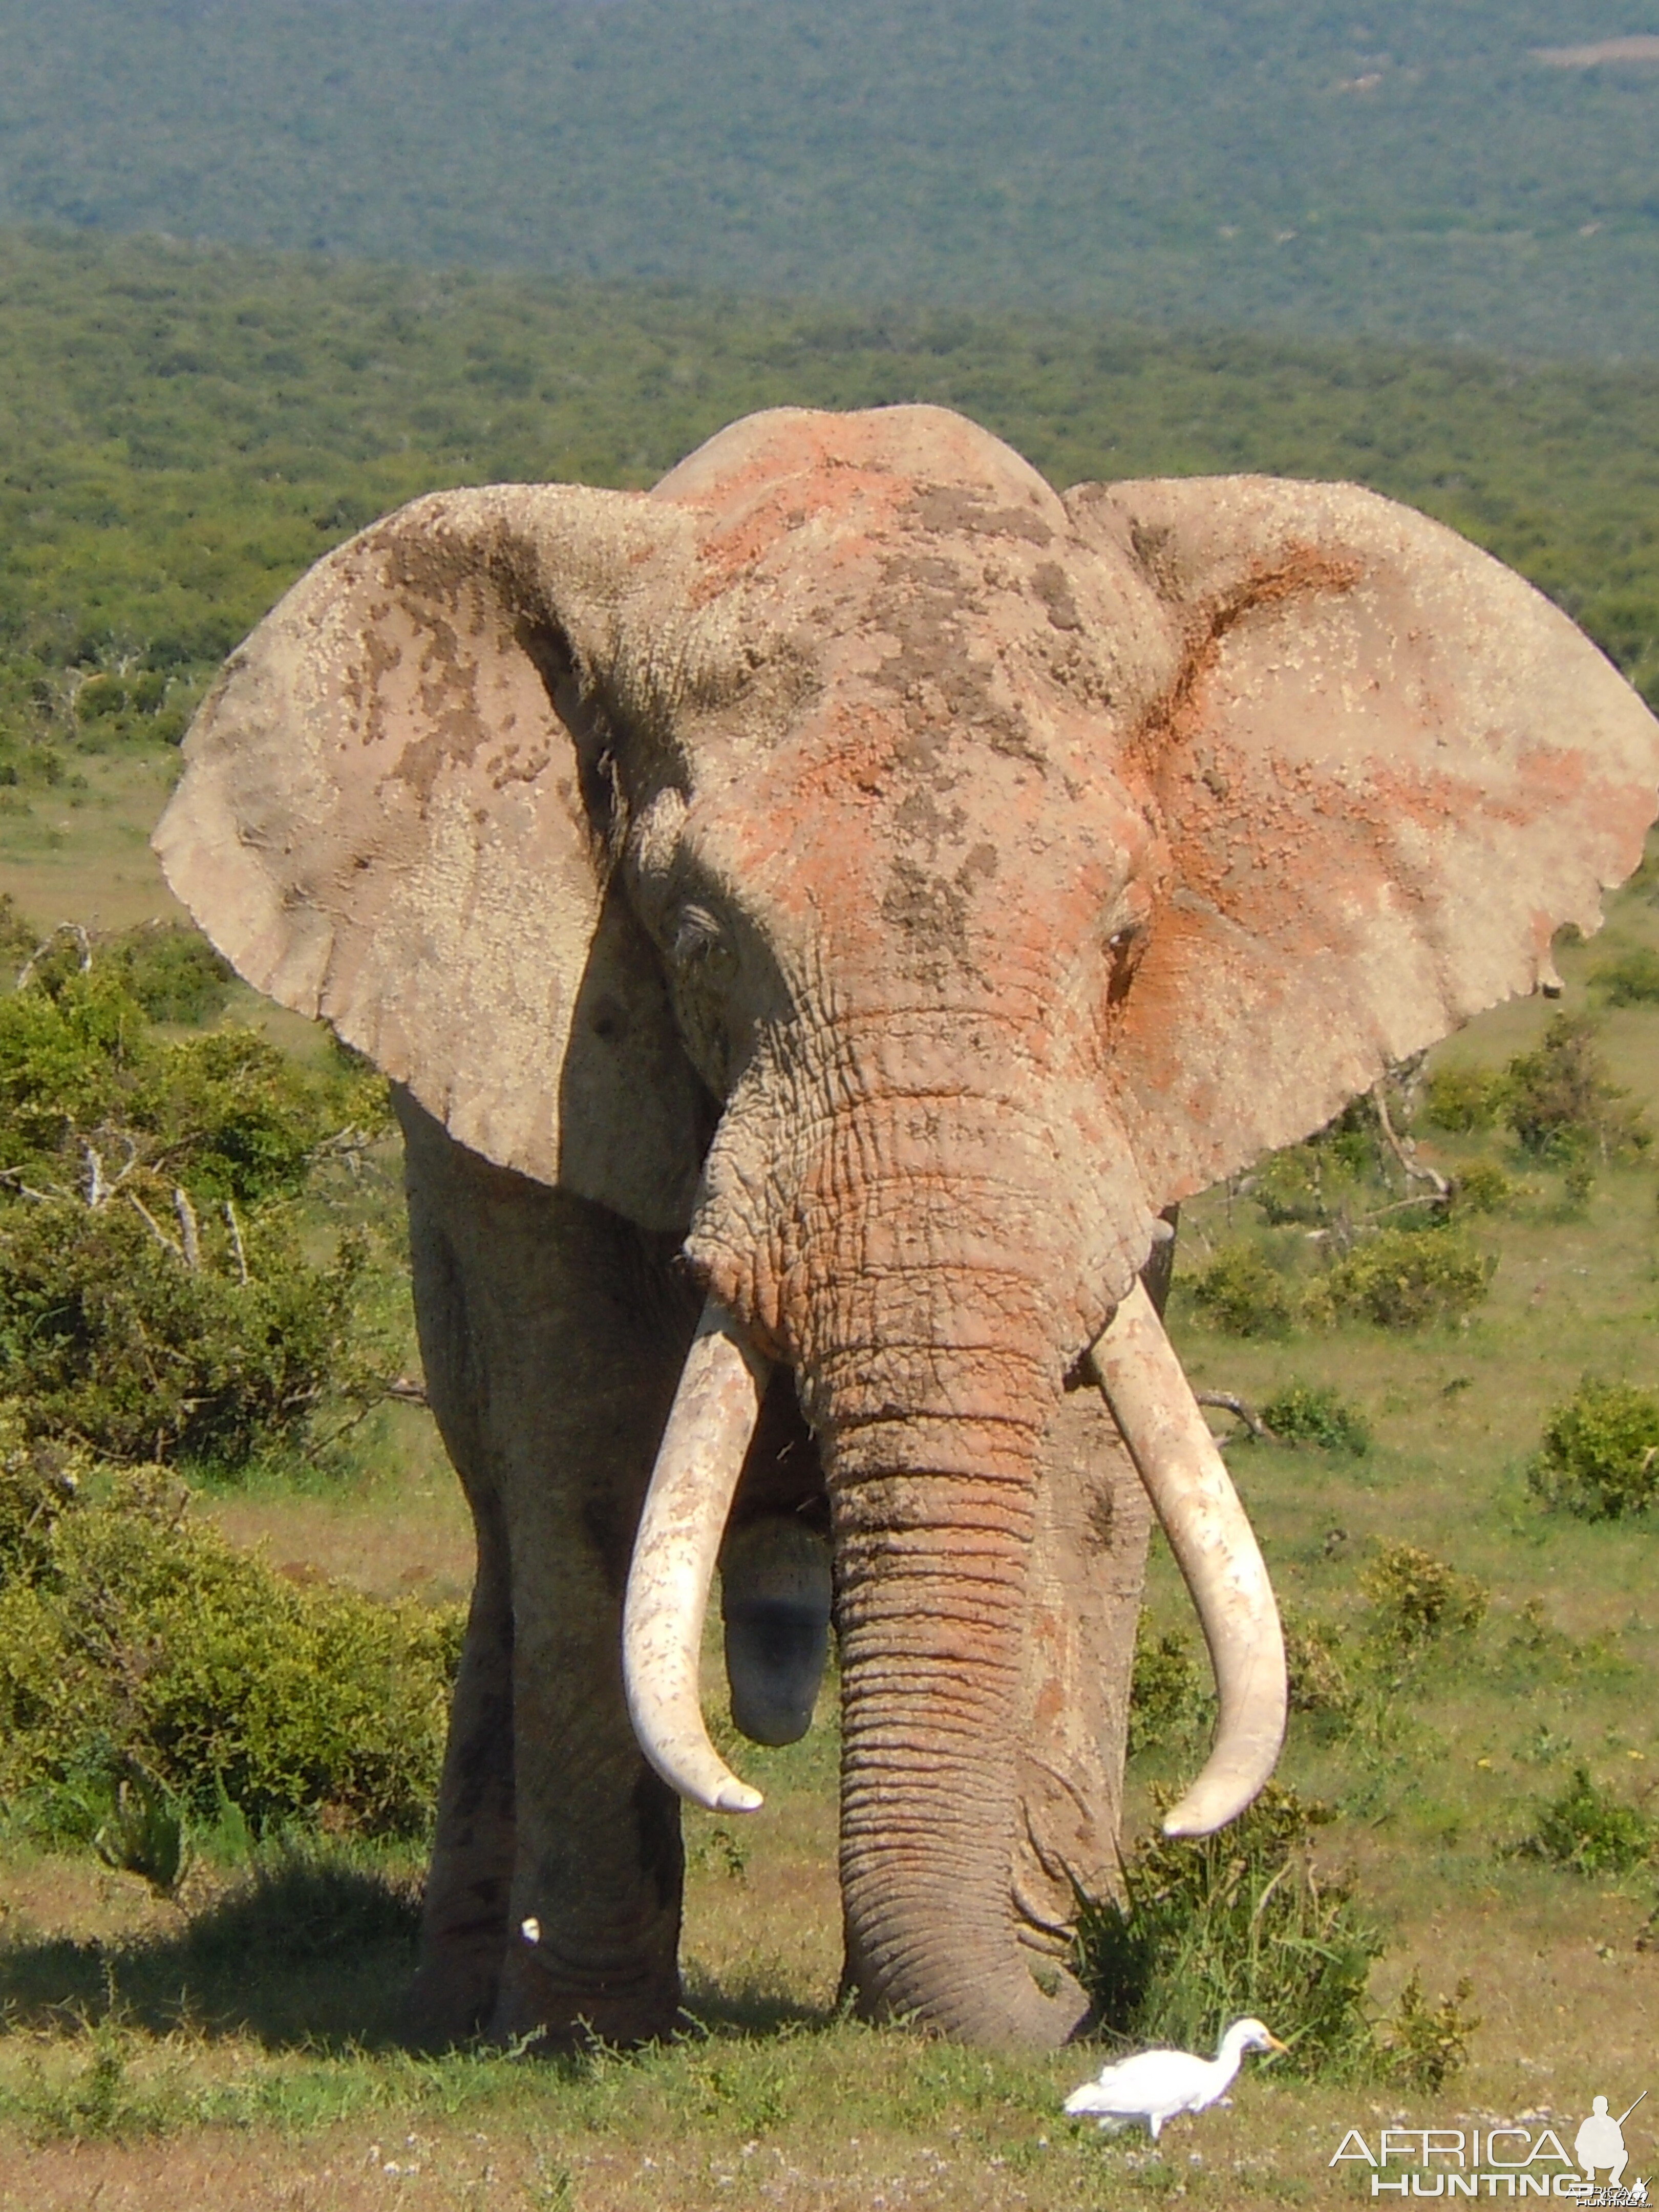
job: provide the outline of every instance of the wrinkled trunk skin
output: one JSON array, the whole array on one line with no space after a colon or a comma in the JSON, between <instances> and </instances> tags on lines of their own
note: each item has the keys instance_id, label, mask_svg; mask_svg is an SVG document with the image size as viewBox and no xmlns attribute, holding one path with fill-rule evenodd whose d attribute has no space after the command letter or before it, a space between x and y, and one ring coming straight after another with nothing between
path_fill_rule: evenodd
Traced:
<instances>
[{"instance_id":1,"label":"wrinkled trunk skin","mask_svg":"<svg viewBox=\"0 0 1659 2212\"><path fill-rule=\"evenodd\" d=\"M1117 1853L1131 1677L1152 1512L1146 1492L1096 1389L1079 1388L1067 1395L1045 1431L1042 1449L1037 1520L1028 1575L1024 1672L1021 1688L1012 1888L1016 1931L1041 1984L1046 1984L1070 1952L1079 1894L1103 1898L1121 1887Z\"/></svg>"},{"instance_id":2,"label":"wrinkled trunk skin","mask_svg":"<svg viewBox=\"0 0 1659 2212\"><path fill-rule=\"evenodd\" d=\"M627 1717L621 1677L621 1605L639 1510L696 1316L696 1297L672 1269L675 1239L649 1237L603 1209L495 1168L454 1142L407 1097L397 1100L406 1139L416 1304L431 1403L475 1516L479 1570L454 1701L406 2033L415 2043L441 2047L481 2030L501 2040L538 2032L544 2049L592 2040L628 2045L672 2033L677 2021L682 1855L678 1802L640 1754Z\"/></svg>"},{"instance_id":3,"label":"wrinkled trunk skin","mask_svg":"<svg viewBox=\"0 0 1659 2212\"><path fill-rule=\"evenodd\" d=\"M840 1614L844 1687L842 1860L848 1974L867 2014L909 2016L926 2027L981 2046L1048 2045L1065 2041L1083 2023L1086 2002L1064 1966L1079 1891L1101 1895L1114 1888L1128 1686L1149 1521L1144 1492L1097 1407L1080 1392L1052 1404L1024 1469L1004 1444L994 1466L931 1470L907 1418L860 1429L830 1446L842 1581ZM943 1460L935 1415L917 1419ZM876 1472L878 1457L907 1463L899 1474Z\"/></svg>"},{"instance_id":4,"label":"wrinkled trunk skin","mask_svg":"<svg viewBox=\"0 0 1659 2212\"><path fill-rule=\"evenodd\" d=\"M1034 1146L1009 1139L1006 1100L955 1102L947 1116L930 1097L921 1158L914 1101L864 1103L830 1139L804 1216L821 1234L804 1238L792 1314L805 1408L820 1443L832 1507L844 1693L841 1867L849 1980L867 2014L898 2017L980 2046L1055 2045L1077 2031L1087 2006L1061 1961L1078 1887L1111 1887L1128 1677L1148 1521L1142 1494L1095 1394L1066 1393L1079 1255L1062 1248L1067 1210L1032 1170Z\"/></svg>"}]
</instances>

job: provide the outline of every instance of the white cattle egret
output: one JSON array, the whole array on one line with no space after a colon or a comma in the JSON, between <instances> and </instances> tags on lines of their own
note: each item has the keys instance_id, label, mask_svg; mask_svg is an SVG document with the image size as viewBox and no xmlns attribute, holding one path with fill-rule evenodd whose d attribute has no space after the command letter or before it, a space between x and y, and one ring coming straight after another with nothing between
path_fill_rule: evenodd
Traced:
<instances>
[{"instance_id":1,"label":"white cattle egret","mask_svg":"<svg viewBox=\"0 0 1659 2212\"><path fill-rule=\"evenodd\" d=\"M1155 2142L1164 2123L1178 2113L1200 2112L1221 2098L1237 2075L1245 2051L1285 2051L1287 2048L1256 2018L1243 2018L1225 2029L1214 2061L1172 2049L1151 2049L1104 2068L1097 2079L1082 2085L1066 2099L1064 2108L1067 2115L1097 2115L1102 2128L1143 2118Z\"/></svg>"}]
</instances>

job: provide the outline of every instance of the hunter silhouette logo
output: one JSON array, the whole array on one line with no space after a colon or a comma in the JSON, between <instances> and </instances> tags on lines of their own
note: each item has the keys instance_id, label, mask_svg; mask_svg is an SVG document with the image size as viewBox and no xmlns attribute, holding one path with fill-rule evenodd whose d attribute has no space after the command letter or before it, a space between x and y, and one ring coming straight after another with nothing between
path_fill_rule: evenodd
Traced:
<instances>
[{"instance_id":1,"label":"hunter silhouette logo","mask_svg":"<svg viewBox=\"0 0 1659 2212\"><path fill-rule=\"evenodd\" d=\"M1608 2116L1608 2098L1599 2094L1594 2098L1591 2114L1583 2123L1574 2141L1574 2154L1587 2181L1594 2182L1598 2169L1609 2168L1607 2187L1629 2197L1638 2190L1643 2192L1638 2202L1645 2200L1645 2189L1639 2180L1632 2184L1630 2192L1620 2190L1628 2155L1622 2135L1623 2124L1647 2094L1645 2089L1617 2120Z\"/></svg>"}]
</instances>

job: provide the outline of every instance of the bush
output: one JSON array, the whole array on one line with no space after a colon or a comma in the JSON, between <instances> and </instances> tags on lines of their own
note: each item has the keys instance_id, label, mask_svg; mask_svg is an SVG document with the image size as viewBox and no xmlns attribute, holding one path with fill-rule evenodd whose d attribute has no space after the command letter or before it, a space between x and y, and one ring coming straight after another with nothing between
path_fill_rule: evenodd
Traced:
<instances>
[{"instance_id":1,"label":"bush","mask_svg":"<svg viewBox=\"0 0 1659 2212\"><path fill-rule=\"evenodd\" d=\"M1543 1809L1535 1832L1519 1847L1522 1854L1573 1869L1587 1876L1628 1872L1652 1858L1656 1841L1653 1826L1638 1808L1615 1800L1595 1785L1586 1766L1579 1765L1565 1792Z\"/></svg>"},{"instance_id":2,"label":"bush","mask_svg":"<svg viewBox=\"0 0 1659 2212\"><path fill-rule=\"evenodd\" d=\"M1528 1486L1548 1506L1565 1510L1588 1520L1611 1519L1645 1510L1659 1496L1659 1395L1624 1384L1610 1384L1586 1376L1571 1398L1555 1407L1547 1417L1540 1450L1528 1468Z\"/></svg>"},{"instance_id":3,"label":"bush","mask_svg":"<svg viewBox=\"0 0 1659 2212\"><path fill-rule=\"evenodd\" d=\"M0 990L13 982L17 973L27 964L40 941L36 927L21 914L10 893L0 893Z\"/></svg>"},{"instance_id":4,"label":"bush","mask_svg":"<svg viewBox=\"0 0 1659 2212\"><path fill-rule=\"evenodd\" d=\"M1486 1609L1489 1594L1482 1583L1412 1544L1385 1545L1360 1577L1360 1586L1374 1608L1378 1629L1385 1641L1407 1647L1420 1645L1443 1634L1470 1632L1479 1625Z\"/></svg>"},{"instance_id":5,"label":"bush","mask_svg":"<svg viewBox=\"0 0 1659 2212\"><path fill-rule=\"evenodd\" d=\"M1432 1229L1382 1231L1335 1262L1310 1290L1304 1307L1310 1319L1328 1322L1343 1319L1363 1320L1381 1327L1405 1328L1461 1320L1485 1298L1497 1261L1478 1252L1454 1231Z\"/></svg>"},{"instance_id":6,"label":"bush","mask_svg":"<svg viewBox=\"0 0 1659 2212\"><path fill-rule=\"evenodd\" d=\"M1291 2045L1285 2065L1303 2076L1363 2076L1375 2064L1376 2051L1364 2001L1370 1966L1384 1948L1379 1932L1361 1915L1353 1874L1322 1875L1311 1850L1315 1831L1333 1817L1326 1808L1271 1783L1244 1814L1215 1836L1190 1840L1154 1835L1144 1841L1124 1867L1124 1899L1089 1903L1079 1919L1078 1971L1110 2029L1136 2040L1212 2051L1223 2027L1243 2014L1260 2015Z\"/></svg>"},{"instance_id":7,"label":"bush","mask_svg":"<svg viewBox=\"0 0 1659 2212\"><path fill-rule=\"evenodd\" d=\"M114 1458L210 1461L228 1468L244 1465L253 1451L298 1433L326 1392L364 1402L379 1395L392 1364L390 1348L378 1346L361 1322L359 1294L371 1251L362 1232L347 1232L323 1265L305 1259L295 1222L278 1212L253 1216L239 1234L248 1276L241 1281L228 1223L198 1224L201 1263L192 1267L134 1211L59 1200L0 1213L0 1394L16 1401L31 1435L81 1439Z\"/></svg>"},{"instance_id":8,"label":"bush","mask_svg":"<svg viewBox=\"0 0 1659 2212\"><path fill-rule=\"evenodd\" d=\"M1245 1337L1277 1337L1289 1332L1294 1307L1289 1285L1257 1246L1243 1241L1224 1246L1192 1283L1192 1300L1211 1326L1230 1334Z\"/></svg>"},{"instance_id":9,"label":"bush","mask_svg":"<svg viewBox=\"0 0 1659 2212\"><path fill-rule=\"evenodd\" d=\"M1419 1972L1414 1969L1401 1990L1395 2010L1380 2027L1388 2075L1402 2087L1436 2092L1467 2063L1469 2040L1481 2024L1480 2017L1465 2009L1474 1987L1467 1977L1460 1978L1452 1996L1431 2007L1424 1999Z\"/></svg>"},{"instance_id":10,"label":"bush","mask_svg":"<svg viewBox=\"0 0 1659 2212\"><path fill-rule=\"evenodd\" d=\"M1147 1615L1143 1613L1139 1626L1133 1662L1128 1724L1128 1752L1133 1755L1163 1742L1183 1730L1197 1714L1201 1692L1189 1638L1177 1631L1152 1634Z\"/></svg>"},{"instance_id":11,"label":"bush","mask_svg":"<svg viewBox=\"0 0 1659 2212\"><path fill-rule=\"evenodd\" d=\"M1361 1097L1312 1138L1271 1154L1261 1162L1245 1186L1271 1225L1327 1223L1338 1214L1360 1182L1382 1172L1377 1121L1370 1100Z\"/></svg>"},{"instance_id":12,"label":"bush","mask_svg":"<svg viewBox=\"0 0 1659 2212\"><path fill-rule=\"evenodd\" d=\"M1304 1443L1361 1457L1370 1449L1370 1432L1364 1414L1344 1401L1333 1386L1313 1387L1292 1382L1261 1407L1261 1419L1278 1438L1289 1443Z\"/></svg>"},{"instance_id":13,"label":"bush","mask_svg":"<svg viewBox=\"0 0 1659 2212\"><path fill-rule=\"evenodd\" d=\"M1538 1157L1570 1162L1593 1147L1603 1157L1644 1151L1651 1139L1640 1109L1628 1102L1628 1094L1608 1079L1595 1041L1595 1024L1583 1016L1555 1015L1536 1051L1512 1058L1504 1072L1504 1115L1522 1146Z\"/></svg>"},{"instance_id":14,"label":"bush","mask_svg":"<svg viewBox=\"0 0 1659 2212\"><path fill-rule=\"evenodd\" d=\"M1510 1203L1515 1194L1513 1183L1495 1162L1478 1159L1464 1164L1452 1180L1451 1206L1454 1216L1463 1213L1488 1214L1500 1212Z\"/></svg>"},{"instance_id":15,"label":"bush","mask_svg":"<svg viewBox=\"0 0 1659 2212\"><path fill-rule=\"evenodd\" d=\"M1591 976L1592 988L1608 1003L1619 1006L1635 1006L1659 1002L1659 953L1648 947L1635 947L1597 965Z\"/></svg>"},{"instance_id":16,"label":"bush","mask_svg":"<svg viewBox=\"0 0 1659 2212\"><path fill-rule=\"evenodd\" d=\"M1499 1115L1504 1103L1504 1079L1498 1073L1466 1062L1453 1062L1436 1069L1427 1081L1424 1109L1425 1119L1432 1126L1451 1133L1468 1133L1494 1125Z\"/></svg>"},{"instance_id":17,"label":"bush","mask_svg":"<svg viewBox=\"0 0 1659 2212\"><path fill-rule=\"evenodd\" d=\"M0 1422L0 1508L13 1528L27 1504L46 1502L42 1535L27 1553L13 1550L0 1589L0 1795L47 1834L101 1839L106 1854L131 1863L135 1836L149 1856L169 1808L208 1827L222 1820L227 1802L256 1826L302 1817L362 1834L407 1834L423 1826L435 1795L448 1692L463 1627L462 1608L380 1604L334 1584L295 1585L190 1513L187 1492L156 1468L94 1472L72 1491L43 1486L40 1465L10 1415Z\"/></svg>"},{"instance_id":18,"label":"bush","mask_svg":"<svg viewBox=\"0 0 1659 2212\"><path fill-rule=\"evenodd\" d=\"M386 1085L344 1054L319 1068L297 1068L257 1032L234 1027L169 1042L156 1035L143 1000L179 1012L191 995L217 986L216 959L191 933L149 930L90 951L73 933L51 943L23 988L0 999L0 1393L20 1401L30 1433L84 1439L114 1457L208 1459L234 1467L263 1445L291 1438L327 1395L361 1405L379 1394L399 1363L399 1348L380 1340L366 1316L377 1276L374 1247L362 1231L321 1240L294 1207L332 1147L362 1148L386 1120Z\"/></svg>"},{"instance_id":19,"label":"bush","mask_svg":"<svg viewBox=\"0 0 1659 2212\"><path fill-rule=\"evenodd\" d=\"M1326 1624L1311 1619L1297 1618L1285 1611L1282 1617L1285 1649L1290 1711L1312 1714L1346 1714L1353 1705L1353 1692L1337 1653L1337 1633Z\"/></svg>"},{"instance_id":20,"label":"bush","mask_svg":"<svg viewBox=\"0 0 1659 2212\"><path fill-rule=\"evenodd\" d=\"M151 1020L178 1024L199 1024L217 1017L228 1000L234 972L199 932L184 924L152 924L126 933L98 954Z\"/></svg>"}]
</instances>

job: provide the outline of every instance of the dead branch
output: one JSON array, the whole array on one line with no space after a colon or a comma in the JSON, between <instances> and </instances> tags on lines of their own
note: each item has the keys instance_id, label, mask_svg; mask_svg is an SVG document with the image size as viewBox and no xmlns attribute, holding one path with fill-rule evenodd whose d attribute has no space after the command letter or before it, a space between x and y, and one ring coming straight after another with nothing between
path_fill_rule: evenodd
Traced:
<instances>
[{"instance_id":1,"label":"dead branch","mask_svg":"<svg viewBox=\"0 0 1659 2212\"><path fill-rule=\"evenodd\" d=\"M44 1192L23 1182L20 1170L9 1169L0 1170L0 1182L5 1183L24 1197L44 1204L67 1200L74 1194L56 1185Z\"/></svg>"},{"instance_id":2,"label":"dead branch","mask_svg":"<svg viewBox=\"0 0 1659 2212\"><path fill-rule=\"evenodd\" d=\"M1210 1407L1226 1411L1240 1420L1255 1440L1266 1442L1280 1441L1249 1402L1230 1392L1194 1392L1195 1401L1201 1407Z\"/></svg>"},{"instance_id":3,"label":"dead branch","mask_svg":"<svg viewBox=\"0 0 1659 2212\"><path fill-rule=\"evenodd\" d=\"M111 1176L97 1148L88 1140L82 1140L82 1155L87 1171L85 1201L89 1210L100 1211L112 1194L121 1188L137 1164L137 1147L133 1139L125 1132L114 1132L126 1149L127 1157L121 1169ZM106 1128L102 1133L111 1133Z\"/></svg>"},{"instance_id":4,"label":"dead branch","mask_svg":"<svg viewBox=\"0 0 1659 2212\"><path fill-rule=\"evenodd\" d=\"M125 1195L160 1243L173 1256L182 1261L184 1255L179 1245L167 1234L135 1193L128 1190Z\"/></svg>"},{"instance_id":5,"label":"dead branch","mask_svg":"<svg viewBox=\"0 0 1659 2212\"><path fill-rule=\"evenodd\" d=\"M1394 1130L1386 1100L1386 1078L1376 1082L1370 1094L1384 1137L1408 1180L1427 1183L1434 1191L1436 1201L1443 1206L1450 1204L1452 1188L1448 1179L1417 1159L1415 1141L1402 1138Z\"/></svg>"},{"instance_id":6,"label":"dead branch","mask_svg":"<svg viewBox=\"0 0 1659 2212\"><path fill-rule=\"evenodd\" d=\"M229 1234L232 1249L237 1264L240 1285L245 1287L249 1284L250 1277L241 1229L233 1200L228 1197L223 1203L223 1212Z\"/></svg>"},{"instance_id":7,"label":"dead branch","mask_svg":"<svg viewBox=\"0 0 1659 2212\"><path fill-rule=\"evenodd\" d=\"M386 1386L385 1395L393 1400L424 1406L428 1404L428 1395L424 1383L417 1378L400 1375Z\"/></svg>"},{"instance_id":8,"label":"dead branch","mask_svg":"<svg viewBox=\"0 0 1659 2212\"><path fill-rule=\"evenodd\" d=\"M191 1272L200 1272L201 1263L198 1224L189 1196L182 1186L174 1186L173 1195L174 1211L180 1225L181 1256Z\"/></svg>"}]
</instances>

